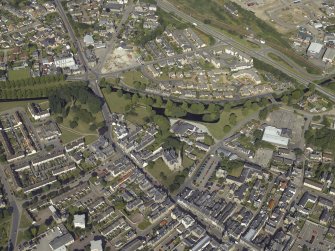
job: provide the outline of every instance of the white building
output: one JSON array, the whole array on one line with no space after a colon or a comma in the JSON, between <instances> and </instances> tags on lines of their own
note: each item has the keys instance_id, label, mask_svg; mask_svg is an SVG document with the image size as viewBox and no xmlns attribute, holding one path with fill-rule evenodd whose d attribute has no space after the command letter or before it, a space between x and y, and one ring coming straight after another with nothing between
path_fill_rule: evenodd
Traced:
<instances>
[{"instance_id":1,"label":"white building","mask_svg":"<svg viewBox=\"0 0 335 251\"><path fill-rule=\"evenodd\" d=\"M335 56L335 49L333 48L327 48L327 49L324 55L322 61L323 59L323 62L333 63Z\"/></svg>"},{"instance_id":2,"label":"white building","mask_svg":"<svg viewBox=\"0 0 335 251\"><path fill-rule=\"evenodd\" d=\"M68 58L63 58L55 60L54 61L55 66L61 68L75 68L76 66L76 65L75 61L73 57L66 57Z\"/></svg>"},{"instance_id":3,"label":"white building","mask_svg":"<svg viewBox=\"0 0 335 251\"><path fill-rule=\"evenodd\" d=\"M32 117L36 120L44 119L50 117L50 113L49 110L42 110L42 109L39 104L34 103L30 103L28 106L28 109Z\"/></svg>"},{"instance_id":4,"label":"white building","mask_svg":"<svg viewBox=\"0 0 335 251\"><path fill-rule=\"evenodd\" d=\"M272 126L265 127L265 128L262 140L278 146L285 147L287 147L289 142L289 138L281 136L282 134L282 130Z\"/></svg>"},{"instance_id":5,"label":"white building","mask_svg":"<svg viewBox=\"0 0 335 251\"><path fill-rule=\"evenodd\" d=\"M319 43L313 42L312 42L308 48L307 53L312 56L312 55L316 55L320 53L323 48L323 45Z\"/></svg>"},{"instance_id":6,"label":"white building","mask_svg":"<svg viewBox=\"0 0 335 251\"><path fill-rule=\"evenodd\" d=\"M97 241L92 240L90 243L91 247L91 251L103 251L102 245L102 241L101 240L97 240Z\"/></svg>"},{"instance_id":7,"label":"white building","mask_svg":"<svg viewBox=\"0 0 335 251\"><path fill-rule=\"evenodd\" d=\"M86 46L93 45L94 45L94 40L92 36L87 34L87 35L84 36L84 42Z\"/></svg>"},{"instance_id":8,"label":"white building","mask_svg":"<svg viewBox=\"0 0 335 251\"><path fill-rule=\"evenodd\" d=\"M74 218L73 223L75 228L78 228L85 229L85 214L82 214L78 215L74 215Z\"/></svg>"}]
</instances>

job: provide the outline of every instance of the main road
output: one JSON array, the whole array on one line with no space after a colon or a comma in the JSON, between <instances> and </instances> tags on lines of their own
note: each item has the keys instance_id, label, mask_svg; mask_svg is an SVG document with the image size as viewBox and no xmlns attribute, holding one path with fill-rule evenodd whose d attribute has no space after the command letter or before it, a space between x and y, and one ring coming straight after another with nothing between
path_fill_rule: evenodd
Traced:
<instances>
[{"instance_id":1,"label":"main road","mask_svg":"<svg viewBox=\"0 0 335 251\"><path fill-rule=\"evenodd\" d=\"M8 251L11 251L15 249L16 243L19 226L22 208L21 207L17 201L11 190L10 186L6 177L5 170L4 172L5 168L4 166L0 166L0 178L1 182L3 185L6 192L8 201L10 206L12 209L12 221L9 238L8 241Z\"/></svg>"}]
</instances>

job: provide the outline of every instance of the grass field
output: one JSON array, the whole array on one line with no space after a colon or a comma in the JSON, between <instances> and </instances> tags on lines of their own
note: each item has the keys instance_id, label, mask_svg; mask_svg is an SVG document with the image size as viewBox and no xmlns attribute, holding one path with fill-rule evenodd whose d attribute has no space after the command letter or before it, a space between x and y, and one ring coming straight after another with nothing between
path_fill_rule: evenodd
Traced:
<instances>
[{"instance_id":1,"label":"grass field","mask_svg":"<svg viewBox=\"0 0 335 251\"><path fill-rule=\"evenodd\" d=\"M31 77L30 72L30 70L26 68L25 69L13 70L9 70L8 73L8 79L11 81L17 80L26 79Z\"/></svg>"},{"instance_id":2,"label":"grass field","mask_svg":"<svg viewBox=\"0 0 335 251\"><path fill-rule=\"evenodd\" d=\"M11 223L11 217L7 217L0 219L0 251L2 246L6 246L8 242L8 238L10 233Z\"/></svg>"},{"instance_id":3,"label":"grass field","mask_svg":"<svg viewBox=\"0 0 335 251\"><path fill-rule=\"evenodd\" d=\"M83 136L78 133L74 133L74 132L67 129L63 127L60 127L62 134L60 138L64 144L68 143L78 138L82 137Z\"/></svg>"},{"instance_id":4,"label":"grass field","mask_svg":"<svg viewBox=\"0 0 335 251\"><path fill-rule=\"evenodd\" d=\"M241 166L240 166L237 168L232 169L228 174L235 177L239 177L240 176L243 169L244 168L242 164Z\"/></svg>"},{"instance_id":5,"label":"grass field","mask_svg":"<svg viewBox=\"0 0 335 251\"><path fill-rule=\"evenodd\" d=\"M283 65L285 67L291 69L293 69L287 62L280 57L273 53L268 53L268 56L272 59Z\"/></svg>"},{"instance_id":6,"label":"grass field","mask_svg":"<svg viewBox=\"0 0 335 251\"><path fill-rule=\"evenodd\" d=\"M19 228L22 229L28 228L30 227L32 223L28 218L25 213L22 213L21 217L20 222Z\"/></svg>"},{"instance_id":7,"label":"grass field","mask_svg":"<svg viewBox=\"0 0 335 251\"><path fill-rule=\"evenodd\" d=\"M103 93L107 103L111 111L111 112L120 113L125 113L125 107L131 103L131 101L129 100L127 100L122 97L118 97L116 92L107 93L105 89L103 89Z\"/></svg>"},{"instance_id":8,"label":"grass field","mask_svg":"<svg viewBox=\"0 0 335 251\"><path fill-rule=\"evenodd\" d=\"M194 163L194 161L190 159L186 156L184 156L182 161L182 165L184 168L188 168L192 166Z\"/></svg>"},{"instance_id":9,"label":"grass field","mask_svg":"<svg viewBox=\"0 0 335 251\"><path fill-rule=\"evenodd\" d=\"M201 123L203 124L207 127L212 136L216 139L223 139L226 133L223 130L223 129L225 125L229 125L229 117L231 113L235 113L237 116L237 120L236 118L237 124L242 121L246 117L257 111L254 111L250 109L249 110L247 115L243 115L241 109L232 109L231 111L227 112L228 111L223 111L220 116L220 120L216 123Z\"/></svg>"},{"instance_id":10,"label":"grass field","mask_svg":"<svg viewBox=\"0 0 335 251\"><path fill-rule=\"evenodd\" d=\"M148 79L144 77L142 73L139 71L130 71L123 74L123 80L126 85L130 86L134 86L134 81L138 81L144 83L144 84L148 84Z\"/></svg>"},{"instance_id":11,"label":"grass field","mask_svg":"<svg viewBox=\"0 0 335 251\"><path fill-rule=\"evenodd\" d=\"M145 121L145 118L150 116L150 112L146 110L146 108L142 106L137 106L133 111L128 114L127 113L126 119L135 124L140 125L144 125L148 122Z\"/></svg>"},{"instance_id":12,"label":"grass field","mask_svg":"<svg viewBox=\"0 0 335 251\"><path fill-rule=\"evenodd\" d=\"M98 132L94 130L95 131L93 131L89 129L90 125L79 120L78 122L78 126L77 127L72 129L70 126L70 122L73 120L76 115L74 112L70 111L70 112L66 118L64 118L63 123L60 124L60 128L62 132L61 139L63 143L67 143L84 136L86 144L90 144L98 138ZM98 124L104 120L103 116L101 111L94 115L95 117L95 123ZM87 108L84 104L80 106L84 109Z\"/></svg>"},{"instance_id":13,"label":"grass field","mask_svg":"<svg viewBox=\"0 0 335 251\"><path fill-rule=\"evenodd\" d=\"M324 86L326 88L332 92L335 93L335 82L331 82L333 83L330 83Z\"/></svg>"},{"instance_id":14,"label":"grass field","mask_svg":"<svg viewBox=\"0 0 335 251\"><path fill-rule=\"evenodd\" d=\"M177 174L177 172L172 172L162 159L163 158L158 158L160 159L156 160L154 165L153 168L146 168L146 170L160 182L165 186L167 187L173 182L174 178ZM164 179L163 179L160 174L162 172L168 178Z\"/></svg>"},{"instance_id":15,"label":"grass field","mask_svg":"<svg viewBox=\"0 0 335 251\"><path fill-rule=\"evenodd\" d=\"M147 220L145 220L138 224L139 229L143 230L150 226L152 224Z\"/></svg>"},{"instance_id":16,"label":"grass field","mask_svg":"<svg viewBox=\"0 0 335 251\"><path fill-rule=\"evenodd\" d=\"M26 108L28 104L29 103L33 102L38 103L43 103L48 100L44 99L39 99L41 100L29 101L16 101L4 102L0 102L0 112L7 111L5 110L11 109L17 107L21 107Z\"/></svg>"}]
</instances>

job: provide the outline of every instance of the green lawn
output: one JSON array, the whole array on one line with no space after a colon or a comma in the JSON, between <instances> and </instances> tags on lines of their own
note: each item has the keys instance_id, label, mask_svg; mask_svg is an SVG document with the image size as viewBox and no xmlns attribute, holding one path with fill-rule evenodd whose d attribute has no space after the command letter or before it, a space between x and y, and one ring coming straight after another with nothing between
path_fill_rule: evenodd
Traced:
<instances>
[{"instance_id":1,"label":"green lawn","mask_svg":"<svg viewBox=\"0 0 335 251\"><path fill-rule=\"evenodd\" d=\"M208 129L212 136L216 139L223 139L226 133L223 130L223 129L225 125L229 125L229 117L231 113L235 113L237 116L237 120L236 118L237 123L238 123L244 119L245 119L246 116L242 114L242 110L240 109L232 109L231 111L227 112L228 111L223 111L220 116L220 120L216 123L203 123ZM251 115L251 114L256 111L249 109L247 116Z\"/></svg>"},{"instance_id":2,"label":"green lawn","mask_svg":"<svg viewBox=\"0 0 335 251\"><path fill-rule=\"evenodd\" d=\"M214 44L212 43L216 41L214 40L206 34L200 30L195 28L193 29L192 29L202 40L202 41L206 43L206 45L212 45Z\"/></svg>"},{"instance_id":3,"label":"green lawn","mask_svg":"<svg viewBox=\"0 0 335 251\"><path fill-rule=\"evenodd\" d=\"M186 156L184 155L183 159L182 160L182 165L184 168L188 168L192 166L194 163L194 161L190 159Z\"/></svg>"},{"instance_id":4,"label":"green lawn","mask_svg":"<svg viewBox=\"0 0 335 251\"><path fill-rule=\"evenodd\" d=\"M30 219L28 218L24 212L23 212L21 216L19 228L24 229L28 228L30 227L32 223Z\"/></svg>"},{"instance_id":5,"label":"green lawn","mask_svg":"<svg viewBox=\"0 0 335 251\"><path fill-rule=\"evenodd\" d=\"M68 143L78 138L82 137L81 135L73 132L65 128L61 127L60 127L62 134L60 138L64 144Z\"/></svg>"},{"instance_id":6,"label":"green lawn","mask_svg":"<svg viewBox=\"0 0 335 251\"><path fill-rule=\"evenodd\" d=\"M143 230L150 226L152 224L147 220L143 220L140 224L139 222L138 228L139 226L139 229Z\"/></svg>"},{"instance_id":7,"label":"green lawn","mask_svg":"<svg viewBox=\"0 0 335 251\"><path fill-rule=\"evenodd\" d=\"M142 106L138 106L132 111L126 115L126 119L135 124L140 125L144 125L148 122L145 121L145 118L150 116L150 112L144 107Z\"/></svg>"},{"instance_id":8,"label":"green lawn","mask_svg":"<svg viewBox=\"0 0 335 251\"><path fill-rule=\"evenodd\" d=\"M275 61L276 61L285 67L292 70L293 69L290 64L289 64L284 60L280 57L273 53L268 53L268 56Z\"/></svg>"},{"instance_id":9,"label":"green lawn","mask_svg":"<svg viewBox=\"0 0 335 251\"><path fill-rule=\"evenodd\" d=\"M70 126L70 122L73 120L76 115L75 113L70 110L69 114L65 119L64 117L63 123L60 124L60 128L62 132L61 139L64 144L72 141L76 139L84 136L86 144L90 144L98 138L98 132L95 130L90 130L90 125L84 122L79 119L78 124L78 126L72 129ZM104 119L103 118L102 112L101 111L94 115L95 119L95 123L97 124L101 123ZM85 104L80 106L84 109L87 108Z\"/></svg>"},{"instance_id":10,"label":"green lawn","mask_svg":"<svg viewBox=\"0 0 335 251\"><path fill-rule=\"evenodd\" d=\"M9 70L8 73L8 78L10 81L17 80L26 79L31 77L30 72L31 71L27 68L23 69L15 70Z\"/></svg>"},{"instance_id":11,"label":"green lawn","mask_svg":"<svg viewBox=\"0 0 335 251\"><path fill-rule=\"evenodd\" d=\"M25 235L24 231L19 231L17 237L17 244L19 244L24 241L28 240Z\"/></svg>"},{"instance_id":12,"label":"green lawn","mask_svg":"<svg viewBox=\"0 0 335 251\"><path fill-rule=\"evenodd\" d=\"M243 166L239 166L238 168L233 168L228 174L235 177L239 177L240 176L243 169Z\"/></svg>"},{"instance_id":13,"label":"green lawn","mask_svg":"<svg viewBox=\"0 0 335 251\"><path fill-rule=\"evenodd\" d=\"M0 218L0 251L2 246L6 246L8 242L8 238L10 233L11 223L12 218L10 217Z\"/></svg>"},{"instance_id":14,"label":"green lawn","mask_svg":"<svg viewBox=\"0 0 335 251\"><path fill-rule=\"evenodd\" d=\"M158 158L160 159L156 160L154 165L153 168L146 168L146 170L160 182L165 186L167 187L173 182L175 175L176 177L177 172L172 172L162 159L163 158ZM164 179L163 179L160 174L162 172L168 178Z\"/></svg>"},{"instance_id":15,"label":"green lawn","mask_svg":"<svg viewBox=\"0 0 335 251\"><path fill-rule=\"evenodd\" d=\"M326 85L325 84L325 88L329 90L334 93L335 93L335 82L331 82L333 83L330 83Z\"/></svg>"},{"instance_id":16,"label":"green lawn","mask_svg":"<svg viewBox=\"0 0 335 251\"><path fill-rule=\"evenodd\" d=\"M138 81L143 83L148 84L148 79L144 77L142 73L139 71L130 71L123 74L123 80L126 85L133 86L134 81Z\"/></svg>"},{"instance_id":17,"label":"green lawn","mask_svg":"<svg viewBox=\"0 0 335 251\"><path fill-rule=\"evenodd\" d=\"M32 101L18 101L4 102L0 102L0 112L6 111L6 110L18 107L21 107L26 108L28 104L29 103L33 102L38 103L43 103L48 100L42 99L38 100Z\"/></svg>"},{"instance_id":18,"label":"green lawn","mask_svg":"<svg viewBox=\"0 0 335 251\"><path fill-rule=\"evenodd\" d=\"M116 92L106 93L108 92L104 89L103 88L103 93L107 103L111 112L120 113L125 113L125 109L127 105L131 104L131 100L127 100L122 97L119 97Z\"/></svg>"}]
</instances>

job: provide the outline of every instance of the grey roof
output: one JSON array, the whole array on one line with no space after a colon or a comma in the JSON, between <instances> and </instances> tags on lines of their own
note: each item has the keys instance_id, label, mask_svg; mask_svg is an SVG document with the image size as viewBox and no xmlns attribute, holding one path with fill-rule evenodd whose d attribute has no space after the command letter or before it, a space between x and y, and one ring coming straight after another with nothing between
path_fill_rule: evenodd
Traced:
<instances>
[{"instance_id":1,"label":"grey roof","mask_svg":"<svg viewBox=\"0 0 335 251\"><path fill-rule=\"evenodd\" d=\"M74 240L71 234L68 233L61 236L57 237L49 243L50 247L54 250L55 250L63 246L65 246L69 244L74 241Z\"/></svg>"}]
</instances>

